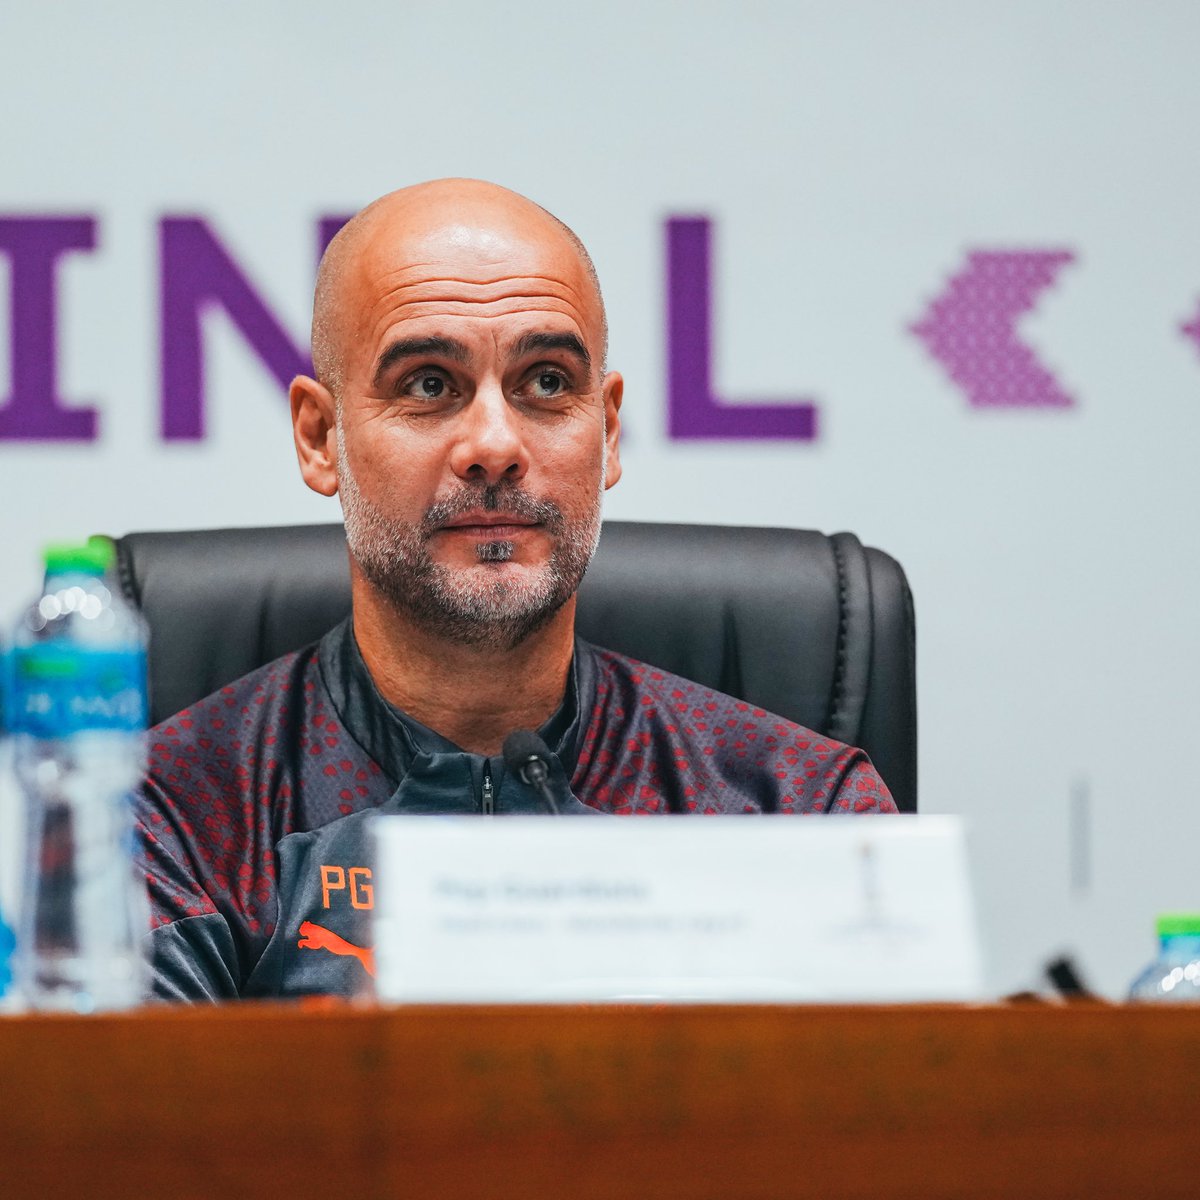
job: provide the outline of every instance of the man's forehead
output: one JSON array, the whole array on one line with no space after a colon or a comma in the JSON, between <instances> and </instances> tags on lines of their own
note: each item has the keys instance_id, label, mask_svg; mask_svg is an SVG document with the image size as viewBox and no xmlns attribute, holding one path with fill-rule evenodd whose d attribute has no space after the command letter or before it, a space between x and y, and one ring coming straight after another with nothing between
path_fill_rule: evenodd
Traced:
<instances>
[{"instance_id":1,"label":"man's forehead","mask_svg":"<svg viewBox=\"0 0 1200 1200\"><path fill-rule=\"evenodd\" d=\"M377 231L362 250L355 273L359 298L369 304L393 291L426 292L431 296L462 290L478 294L481 300L502 294L508 284L536 292L540 283L550 292L574 299L582 310L590 305L594 289L579 254L564 234L549 226L534 229L451 220L424 226L394 223Z\"/></svg>"},{"instance_id":2,"label":"man's forehead","mask_svg":"<svg viewBox=\"0 0 1200 1200\"><path fill-rule=\"evenodd\" d=\"M437 316L503 316L529 308L571 318L588 341L596 340L603 355L604 313L595 273L583 247L567 227L531 201L498 186L470 180L444 180L400 190L376 201L350 222L331 247L327 286L319 285L314 334L321 329L324 349L332 349L327 337L339 328L343 352L370 352L384 332L398 322Z\"/></svg>"},{"instance_id":3,"label":"man's forehead","mask_svg":"<svg viewBox=\"0 0 1200 1200\"><path fill-rule=\"evenodd\" d=\"M468 344L481 334L504 352L515 352L522 337L534 330L575 331L597 354L602 322L589 280L570 244L533 242L499 231L453 223L382 247L364 266L359 312L360 345L371 354L380 351L404 329L408 336L443 336Z\"/></svg>"}]
</instances>

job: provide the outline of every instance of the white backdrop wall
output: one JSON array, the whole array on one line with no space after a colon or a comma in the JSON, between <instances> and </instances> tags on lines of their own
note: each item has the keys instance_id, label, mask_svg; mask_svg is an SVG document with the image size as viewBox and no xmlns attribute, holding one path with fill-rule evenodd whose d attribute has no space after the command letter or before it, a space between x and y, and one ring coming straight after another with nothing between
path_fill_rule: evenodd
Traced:
<instances>
[{"instance_id":1,"label":"white backdrop wall","mask_svg":"<svg viewBox=\"0 0 1200 1200\"><path fill-rule=\"evenodd\" d=\"M159 220L166 215L203 217L295 341L305 342L317 221L408 182L455 173L489 178L527 193L572 224L593 251L610 307L613 364L627 376L625 476L608 498L609 517L850 529L904 562L918 602L922 810L967 815L992 987L1002 992L1035 982L1046 957L1070 949L1095 985L1116 995L1150 951L1156 909L1199 906L1197 787L1189 758L1200 713L1200 634L1193 611L1200 573L1195 456L1200 430L1200 338L1181 329L1200 312L1200 164L1190 130L1200 99L1195 57L1200 11L1193 3L937 2L497 4L209 4L195 10L117 0L107 5L6 6L1 12L0 218L87 214L96 221L96 249L62 256L57 270L57 381L65 404L99 411L95 441L0 440L4 548L0 605L10 613L35 585L42 542L101 531L337 520L337 505L305 491L296 473L282 389L231 320L215 309L204 319L207 429L201 440L165 442L159 434ZM707 215L714 231L714 387L725 398L812 398L820 407L817 439L694 441L667 436L665 220L672 215ZM965 382L955 382L912 330L974 252L992 254L1001 276L955 333ZM0 396L12 372L10 257L0 252ZM967 398L992 359L1010 402L984 409ZM1065 256L1012 312L1014 271ZM1023 344L1073 405L1035 406L1051 387L1019 366ZM11 906L16 805L6 793L4 897Z\"/></svg>"}]
</instances>

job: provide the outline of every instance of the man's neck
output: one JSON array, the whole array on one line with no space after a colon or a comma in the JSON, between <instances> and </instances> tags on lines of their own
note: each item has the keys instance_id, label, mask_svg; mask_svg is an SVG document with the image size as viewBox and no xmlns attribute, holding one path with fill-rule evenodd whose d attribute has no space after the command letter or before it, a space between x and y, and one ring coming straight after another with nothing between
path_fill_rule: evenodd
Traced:
<instances>
[{"instance_id":1,"label":"man's neck","mask_svg":"<svg viewBox=\"0 0 1200 1200\"><path fill-rule=\"evenodd\" d=\"M468 646L448 641L412 622L357 578L353 588L354 629L356 642L375 685L387 701L468 752L492 756L499 753L506 737L516 729L538 729L557 710L564 696L573 649L575 600L574 596L542 627L514 649Z\"/></svg>"}]
</instances>

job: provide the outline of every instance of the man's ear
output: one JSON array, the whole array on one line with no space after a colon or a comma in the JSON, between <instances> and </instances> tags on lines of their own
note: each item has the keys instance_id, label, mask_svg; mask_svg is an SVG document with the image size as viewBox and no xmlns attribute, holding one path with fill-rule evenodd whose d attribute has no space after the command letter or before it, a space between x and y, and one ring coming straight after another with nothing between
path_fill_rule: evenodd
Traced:
<instances>
[{"instance_id":1,"label":"man's ear","mask_svg":"<svg viewBox=\"0 0 1200 1200\"><path fill-rule=\"evenodd\" d=\"M621 477L621 466L619 452L620 426L620 411L623 395L623 378L618 372L611 372L606 375L602 385L602 393L605 410L606 469L605 484L606 488L612 487Z\"/></svg>"},{"instance_id":2,"label":"man's ear","mask_svg":"<svg viewBox=\"0 0 1200 1200\"><path fill-rule=\"evenodd\" d=\"M322 495L333 496L338 491L336 428L336 404L329 390L312 378L301 375L292 380L289 392L295 446L302 476L308 487Z\"/></svg>"}]
</instances>

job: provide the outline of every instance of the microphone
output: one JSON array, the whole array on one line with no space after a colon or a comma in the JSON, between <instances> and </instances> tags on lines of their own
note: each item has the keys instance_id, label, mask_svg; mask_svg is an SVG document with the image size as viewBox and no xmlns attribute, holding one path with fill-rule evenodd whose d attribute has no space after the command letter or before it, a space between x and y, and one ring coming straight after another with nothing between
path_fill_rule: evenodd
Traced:
<instances>
[{"instance_id":1,"label":"microphone","mask_svg":"<svg viewBox=\"0 0 1200 1200\"><path fill-rule=\"evenodd\" d=\"M550 751L542 739L534 732L527 730L517 730L510 734L503 743L502 752L506 765L528 786L534 789L548 813L557 817L560 813L548 783Z\"/></svg>"}]
</instances>

